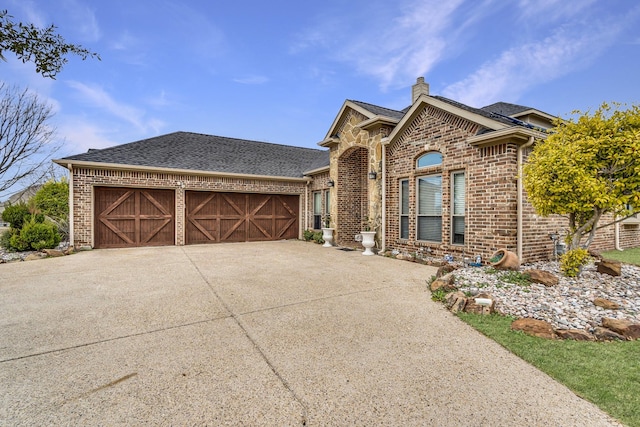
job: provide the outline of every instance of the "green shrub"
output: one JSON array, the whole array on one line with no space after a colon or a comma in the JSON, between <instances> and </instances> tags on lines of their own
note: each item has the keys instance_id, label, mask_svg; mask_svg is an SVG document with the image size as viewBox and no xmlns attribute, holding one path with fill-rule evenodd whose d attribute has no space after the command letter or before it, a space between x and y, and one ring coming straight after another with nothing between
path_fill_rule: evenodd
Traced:
<instances>
[{"instance_id":1,"label":"green shrub","mask_svg":"<svg viewBox=\"0 0 640 427\"><path fill-rule=\"evenodd\" d=\"M23 246L26 245L26 249L15 249L23 250L30 248L34 250L39 250L47 248L55 248L60 242L60 236L55 225L48 223L43 223L33 220L24 225L19 235L20 242L16 239L16 243L19 243Z\"/></svg>"},{"instance_id":2,"label":"green shrub","mask_svg":"<svg viewBox=\"0 0 640 427\"><path fill-rule=\"evenodd\" d=\"M568 251L560 257L560 267L563 273L568 277L576 277L579 273L582 267L588 263L589 259L589 255L587 249L577 248Z\"/></svg>"},{"instance_id":3,"label":"green shrub","mask_svg":"<svg viewBox=\"0 0 640 427\"><path fill-rule=\"evenodd\" d=\"M314 232L312 230L306 229L308 230L304 230L303 235L303 237L305 241L309 241L313 239Z\"/></svg>"},{"instance_id":4,"label":"green shrub","mask_svg":"<svg viewBox=\"0 0 640 427\"><path fill-rule=\"evenodd\" d=\"M6 230L0 234L0 246L7 250L13 250L10 241L13 235L17 233L16 229L11 228L7 230Z\"/></svg>"},{"instance_id":5,"label":"green shrub","mask_svg":"<svg viewBox=\"0 0 640 427\"><path fill-rule=\"evenodd\" d=\"M522 273L518 271L508 271L500 275L500 279L505 282L514 284L522 286L529 286L531 283L531 279L529 275Z\"/></svg>"},{"instance_id":6,"label":"green shrub","mask_svg":"<svg viewBox=\"0 0 640 427\"><path fill-rule=\"evenodd\" d=\"M9 240L9 247L8 249L15 251L24 251L28 250L30 245L22 239L20 232L16 230L17 231L13 234L12 234Z\"/></svg>"},{"instance_id":7,"label":"green shrub","mask_svg":"<svg viewBox=\"0 0 640 427\"><path fill-rule=\"evenodd\" d=\"M322 231L316 231L318 232L314 232L313 235L312 239L315 243L322 244L324 243L324 241L322 237Z\"/></svg>"},{"instance_id":8,"label":"green shrub","mask_svg":"<svg viewBox=\"0 0 640 427\"><path fill-rule=\"evenodd\" d=\"M22 228L24 223L29 221L31 215L28 206L24 202L20 202L20 203L13 205L6 206L2 213L2 217L3 221L8 222L13 229L19 230Z\"/></svg>"},{"instance_id":9,"label":"green shrub","mask_svg":"<svg viewBox=\"0 0 640 427\"><path fill-rule=\"evenodd\" d=\"M443 289L444 288L440 288L432 292L431 299L436 302L444 302L449 292Z\"/></svg>"},{"instance_id":10,"label":"green shrub","mask_svg":"<svg viewBox=\"0 0 640 427\"><path fill-rule=\"evenodd\" d=\"M47 216L57 221L67 219L69 214L69 184L65 178L60 181L50 181L44 184L33 197L33 202L38 211Z\"/></svg>"}]
</instances>

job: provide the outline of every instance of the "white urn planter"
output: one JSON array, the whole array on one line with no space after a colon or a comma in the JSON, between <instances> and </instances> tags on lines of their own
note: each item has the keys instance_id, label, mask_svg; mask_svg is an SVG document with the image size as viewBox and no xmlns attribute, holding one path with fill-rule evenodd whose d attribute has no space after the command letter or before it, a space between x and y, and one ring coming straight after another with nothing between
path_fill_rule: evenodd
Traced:
<instances>
[{"instance_id":1,"label":"white urn planter","mask_svg":"<svg viewBox=\"0 0 640 427\"><path fill-rule=\"evenodd\" d=\"M372 249L375 245L375 236L376 232L374 231L363 231L362 233L361 231L362 239L362 244L365 249L365 250L362 255L368 256L369 255L375 255L375 254L372 250Z\"/></svg>"},{"instance_id":2,"label":"white urn planter","mask_svg":"<svg viewBox=\"0 0 640 427\"><path fill-rule=\"evenodd\" d=\"M332 247L333 245L333 236L334 228L322 228L322 233L323 233L322 237L324 241L323 247Z\"/></svg>"}]
</instances>

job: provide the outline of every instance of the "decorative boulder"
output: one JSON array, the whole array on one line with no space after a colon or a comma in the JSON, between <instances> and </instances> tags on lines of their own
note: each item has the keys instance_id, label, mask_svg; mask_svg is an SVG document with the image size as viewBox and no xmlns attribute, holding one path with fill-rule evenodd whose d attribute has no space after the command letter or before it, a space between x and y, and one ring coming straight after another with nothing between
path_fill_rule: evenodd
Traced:
<instances>
[{"instance_id":1,"label":"decorative boulder","mask_svg":"<svg viewBox=\"0 0 640 427\"><path fill-rule=\"evenodd\" d=\"M542 320L538 320L529 318L522 318L514 321L511 325L511 330L517 331L521 331L529 335L547 339L555 339L556 337L555 333L550 323Z\"/></svg>"},{"instance_id":2,"label":"decorative boulder","mask_svg":"<svg viewBox=\"0 0 640 427\"><path fill-rule=\"evenodd\" d=\"M456 291L458 292L453 292L449 294L446 298L445 303L447 307L451 312L456 313L464 311L465 306L467 302L467 299L464 293L460 291Z\"/></svg>"},{"instance_id":3,"label":"decorative boulder","mask_svg":"<svg viewBox=\"0 0 640 427\"><path fill-rule=\"evenodd\" d=\"M629 339L634 340L640 338L640 324L636 323L626 320L622 320L607 318L603 318L602 323L603 327L608 329Z\"/></svg>"},{"instance_id":4,"label":"decorative boulder","mask_svg":"<svg viewBox=\"0 0 640 427\"><path fill-rule=\"evenodd\" d=\"M625 341L626 337L611 330L603 327L595 327L593 333L597 340L602 341L611 341L616 340Z\"/></svg>"},{"instance_id":5,"label":"decorative boulder","mask_svg":"<svg viewBox=\"0 0 640 427\"><path fill-rule=\"evenodd\" d=\"M439 278L454 271L455 267L449 264L447 264L438 268L436 275L436 278Z\"/></svg>"},{"instance_id":6,"label":"decorative boulder","mask_svg":"<svg viewBox=\"0 0 640 427\"><path fill-rule=\"evenodd\" d=\"M617 261L603 259L596 263L598 272L603 274L607 274L613 276L621 276L621 263Z\"/></svg>"},{"instance_id":7,"label":"decorative boulder","mask_svg":"<svg viewBox=\"0 0 640 427\"><path fill-rule=\"evenodd\" d=\"M593 302L595 304L594 305L610 310L616 310L620 308L620 305L614 302L604 298L595 298Z\"/></svg>"},{"instance_id":8,"label":"decorative boulder","mask_svg":"<svg viewBox=\"0 0 640 427\"><path fill-rule=\"evenodd\" d=\"M490 314L495 312L495 299L489 294L482 293L467 299L466 304L464 308L464 312L468 313L486 315Z\"/></svg>"},{"instance_id":9,"label":"decorative boulder","mask_svg":"<svg viewBox=\"0 0 640 427\"><path fill-rule=\"evenodd\" d=\"M43 249L43 252L49 257L59 257L64 256L64 255L63 251L54 249Z\"/></svg>"},{"instance_id":10,"label":"decorative boulder","mask_svg":"<svg viewBox=\"0 0 640 427\"><path fill-rule=\"evenodd\" d=\"M558 337L562 339L570 339L578 341L595 341L595 337L587 332L583 330L577 329L559 329L554 331Z\"/></svg>"},{"instance_id":11,"label":"decorative boulder","mask_svg":"<svg viewBox=\"0 0 640 427\"><path fill-rule=\"evenodd\" d=\"M491 266L497 269L504 270L518 270L520 266L520 262L518 257L514 252L509 251L505 248L497 250L491 257L489 262ZM493 259L495 262L490 261Z\"/></svg>"},{"instance_id":12,"label":"decorative boulder","mask_svg":"<svg viewBox=\"0 0 640 427\"><path fill-rule=\"evenodd\" d=\"M522 273L529 275L532 282L535 283L539 283L544 285L548 287L555 286L559 284L559 280L557 276L549 272L537 269L528 269Z\"/></svg>"},{"instance_id":13,"label":"decorative boulder","mask_svg":"<svg viewBox=\"0 0 640 427\"><path fill-rule=\"evenodd\" d=\"M458 289L454 286L455 278L453 274L449 273L433 281L430 285L430 290L433 292L439 289L442 289L446 291L450 291Z\"/></svg>"}]
</instances>

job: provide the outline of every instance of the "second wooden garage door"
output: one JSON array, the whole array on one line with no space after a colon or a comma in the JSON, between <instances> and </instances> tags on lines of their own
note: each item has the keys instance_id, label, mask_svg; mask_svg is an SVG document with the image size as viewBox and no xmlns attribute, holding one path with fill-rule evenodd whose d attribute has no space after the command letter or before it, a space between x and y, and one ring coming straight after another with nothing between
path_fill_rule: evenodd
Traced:
<instances>
[{"instance_id":1,"label":"second wooden garage door","mask_svg":"<svg viewBox=\"0 0 640 427\"><path fill-rule=\"evenodd\" d=\"M295 195L250 194L238 193L222 193L187 191L185 195L186 209L186 244L228 242L261 241L287 239L293 239L298 237L299 196Z\"/></svg>"}]
</instances>

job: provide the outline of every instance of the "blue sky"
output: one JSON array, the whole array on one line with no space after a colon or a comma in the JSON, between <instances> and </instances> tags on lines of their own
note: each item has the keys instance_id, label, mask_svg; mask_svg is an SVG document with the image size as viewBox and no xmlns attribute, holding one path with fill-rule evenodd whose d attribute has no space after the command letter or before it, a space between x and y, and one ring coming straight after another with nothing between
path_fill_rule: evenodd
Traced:
<instances>
[{"instance_id":1,"label":"blue sky","mask_svg":"<svg viewBox=\"0 0 640 427\"><path fill-rule=\"evenodd\" d=\"M557 115L567 116L573 109L592 110L605 101L640 103L640 3L628 0L438 0L264 1L236 0L231 2L143 0L5 0L3 7L18 20L45 27L53 23L68 42L80 44L101 55L102 61L72 58L55 81L41 77L31 63L23 64L7 53L8 62L0 63L0 79L31 89L54 107L57 138L63 145L56 157L84 152L89 148L102 148L176 131L188 131L317 148L345 99L354 99L401 110L410 103L410 88L418 76L424 76L432 92L479 108L499 100L526 105Z\"/></svg>"}]
</instances>

